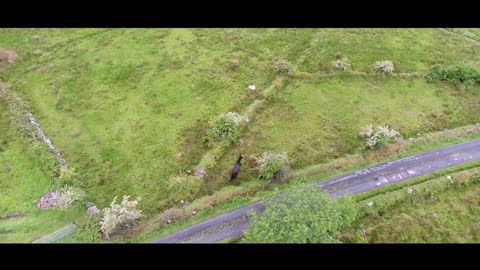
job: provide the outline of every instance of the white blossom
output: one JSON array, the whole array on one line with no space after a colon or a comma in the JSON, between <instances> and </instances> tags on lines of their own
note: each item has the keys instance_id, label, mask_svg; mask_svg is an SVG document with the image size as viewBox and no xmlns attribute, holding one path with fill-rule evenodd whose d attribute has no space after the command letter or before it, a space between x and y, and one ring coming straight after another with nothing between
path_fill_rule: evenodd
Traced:
<instances>
[{"instance_id":1,"label":"white blossom","mask_svg":"<svg viewBox=\"0 0 480 270\"><path fill-rule=\"evenodd\" d=\"M370 207L373 206L373 202L371 201L369 202L368 203L367 205Z\"/></svg>"},{"instance_id":2,"label":"white blossom","mask_svg":"<svg viewBox=\"0 0 480 270\"><path fill-rule=\"evenodd\" d=\"M392 61L386 60L384 61L377 61L375 62L373 67L375 71L383 73L388 74L392 73L394 69Z\"/></svg>"},{"instance_id":3,"label":"white blossom","mask_svg":"<svg viewBox=\"0 0 480 270\"><path fill-rule=\"evenodd\" d=\"M349 58L340 58L342 59L338 59L332 63L334 68L340 70L344 70L344 71L351 68L351 65L349 60L347 59Z\"/></svg>"},{"instance_id":4,"label":"white blossom","mask_svg":"<svg viewBox=\"0 0 480 270\"><path fill-rule=\"evenodd\" d=\"M117 197L115 197L110 205L110 208L104 208L104 215L100 223L102 232L104 232L107 236L112 233L116 231L123 226L130 225L142 216L141 211L136 209L138 202L142 199L138 196L137 200L129 201L130 196L124 196L121 204L116 204Z\"/></svg>"},{"instance_id":5,"label":"white blossom","mask_svg":"<svg viewBox=\"0 0 480 270\"><path fill-rule=\"evenodd\" d=\"M378 144L379 140L386 137L389 138L398 139L400 135L399 132L396 131L390 128L386 125L380 126L375 127L374 129L371 124L362 128L361 132L358 134L362 137L366 139L365 143L368 148L373 148Z\"/></svg>"},{"instance_id":6,"label":"white blossom","mask_svg":"<svg viewBox=\"0 0 480 270\"><path fill-rule=\"evenodd\" d=\"M66 209L70 207L74 202L82 198L85 194L85 192L78 188L72 187L67 187L67 186L61 190L61 195L58 197L57 204L59 208Z\"/></svg>"}]
</instances>

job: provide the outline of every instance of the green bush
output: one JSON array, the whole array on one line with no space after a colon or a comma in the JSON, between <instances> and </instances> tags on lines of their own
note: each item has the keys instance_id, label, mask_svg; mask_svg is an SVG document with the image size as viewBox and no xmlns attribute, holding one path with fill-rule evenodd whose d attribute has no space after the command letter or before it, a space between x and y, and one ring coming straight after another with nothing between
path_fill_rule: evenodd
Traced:
<instances>
[{"instance_id":1,"label":"green bush","mask_svg":"<svg viewBox=\"0 0 480 270\"><path fill-rule=\"evenodd\" d=\"M242 242L251 243L336 243L340 242L340 235L343 230L349 227L356 218L357 212L354 202L350 197L345 197L338 199L333 199L324 191L314 187L310 186L294 190L284 194L281 194L265 202L266 208L262 214L251 214L251 226L245 230Z\"/></svg>"},{"instance_id":2,"label":"green bush","mask_svg":"<svg viewBox=\"0 0 480 270\"><path fill-rule=\"evenodd\" d=\"M59 163L48 147L48 146L40 142L33 141L29 149L30 154L47 177L54 179L58 177L60 173L60 169Z\"/></svg>"},{"instance_id":3,"label":"green bush","mask_svg":"<svg viewBox=\"0 0 480 270\"><path fill-rule=\"evenodd\" d=\"M449 67L445 67L438 65L436 65L431 68L429 75L430 80L434 80L447 81L451 83L456 84L462 83L466 85L471 85L476 82L480 81L480 73L477 69L464 65L460 65Z\"/></svg>"},{"instance_id":4,"label":"green bush","mask_svg":"<svg viewBox=\"0 0 480 270\"><path fill-rule=\"evenodd\" d=\"M211 147L215 146L218 143L225 140L231 143L235 142L239 138L239 133L237 127L242 119L238 114L233 112L230 112L223 115L221 115L213 119L209 123L210 127L206 138L209 145Z\"/></svg>"},{"instance_id":5,"label":"green bush","mask_svg":"<svg viewBox=\"0 0 480 270\"><path fill-rule=\"evenodd\" d=\"M77 229L76 236L80 239L90 243L97 243L101 242L102 238L101 232L99 228L99 222L100 222L98 218L89 218L89 220L84 224L83 224Z\"/></svg>"},{"instance_id":6,"label":"green bush","mask_svg":"<svg viewBox=\"0 0 480 270\"><path fill-rule=\"evenodd\" d=\"M277 72L277 73L284 74L289 74L294 71L294 69L293 65L286 60L282 59L280 59L274 62L274 67Z\"/></svg>"}]
</instances>

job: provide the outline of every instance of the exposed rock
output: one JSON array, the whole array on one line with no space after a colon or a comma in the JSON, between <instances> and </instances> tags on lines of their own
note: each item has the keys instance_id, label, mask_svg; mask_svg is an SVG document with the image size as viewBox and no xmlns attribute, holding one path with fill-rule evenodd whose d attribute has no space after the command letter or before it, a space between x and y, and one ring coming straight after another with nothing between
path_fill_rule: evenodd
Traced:
<instances>
[{"instance_id":1,"label":"exposed rock","mask_svg":"<svg viewBox=\"0 0 480 270\"><path fill-rule=\"evenodd\" d=\"M202 178L206 175L206 168L204 167L202 167L200 168L196 170L195 169L194 175L195 177Z\"/></svg>"},{"instance_id":2,"label":"exposed rock","mask_svg":"<svg viewBox=\"0 0 480 270\"><path fill-rule=\"evenodd\" d=\"M50 149L56 156L60 163L62 167L67 168L67 163L59 151L56 150L51 141L45 134L38 123L34 117L30 112L28 116L30 124L34 127L37 132L38 135L42 141L46 144L47 144Z\"/></svg>"},{"instance_id":3,"label":"exposed rock","mask_svg":"<svg viewBox=\"0 0 480 270\"><path fill-rule=\"evenodd\" d=\"M0 48L0 62L5 62L9 64L13 64L16 60L17 58L17 54L12 50Z\"/></svg>"},{"instance_id":4,"label":"exposed rock","mask_svg":"<svg viewBox=\"0 0 480 270\"><path fill-rule=\"evenodd\" d=\"M249 155L247 158L247 162L249 167L253 168L257 166L257 157L253 155Z\"/></svg>"},{"instance_id":5,"label":"exposed rock","mask_svg":"<svg viewBox=\"0 0 480 270\"><path fill-rule=\"evenodd\" d=\"M85 204L87 205L86 206L88 215L92 217L97 215L101 212L100 211L93 203L89 202Z\"/></svg>"}]
</instances>

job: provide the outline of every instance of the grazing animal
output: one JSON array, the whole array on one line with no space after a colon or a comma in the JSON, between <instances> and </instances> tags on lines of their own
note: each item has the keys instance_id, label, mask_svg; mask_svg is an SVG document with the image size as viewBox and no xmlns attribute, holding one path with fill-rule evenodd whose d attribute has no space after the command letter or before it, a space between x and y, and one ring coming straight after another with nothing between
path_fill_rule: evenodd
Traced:
<instances>
[{"instance_id":1,"label":"grazing animal","mask_svg":"<svg viewBox=\"0 0 480 270\"><path fill-rule=\"evenodd\" d=\"M241 160L243 157L244 156L240 154L240 155L232 170L230 181L232 181L236 179L240 168L240 164Z\"/></svg>"}]
</instances>

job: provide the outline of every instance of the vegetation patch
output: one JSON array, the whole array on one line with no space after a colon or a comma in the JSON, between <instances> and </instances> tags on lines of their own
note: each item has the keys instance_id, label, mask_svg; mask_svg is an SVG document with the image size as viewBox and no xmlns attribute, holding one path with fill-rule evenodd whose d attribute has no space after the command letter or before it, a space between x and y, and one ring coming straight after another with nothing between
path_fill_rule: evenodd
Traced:
<instances>
[{"instance_id":1,"label":"vegetation patch","mask_svg":"<svg viewBox=\"0 0 480 270\"><path fill-rule=\"evenodd\" d=\"M456 85L461 84L468 86L470 86L480 81L480 71L477 69L470 66L465 65L447 66L447 67L439 65L434 65L431 69L428 77L432 80L446 81Z\"/></svg>"},{"instance_id":2,"label":"vegetation patch","mask_svg":"<svg viewBox=\"0 0 480 270\"><path fill-rule=\"evenodd\" d=\"M474 232L479 223L478 214L480 210L477 200L474 199L480 191L478 183L480 179L480 171L478 167L457 172L451 172L436 173L430 176L430 180L416 184L409 181L410 185L405 185L400 189L364 199L359 202L359 218L355 221L353 226L343 234L343 240L348 242L415 243L477 242L480 236Z\"/></svg>"},{"instance_id":3,"label":"vegetation patch","mask_svg":"<svg viewBox=\"0 0 480 270\"><path fill-rule=\"evenodd\" d=\"M251 224L244 232L244 237L241 242L252 243L336 243L340 242L340 234L342 230L350 226L355 219L356 215L356 211L354 201L349 198L333 199L325 192L313 187L297 189L279 195L265 202L266 208L262 214L251 214Z\"/></svg>"}]
</instances>

